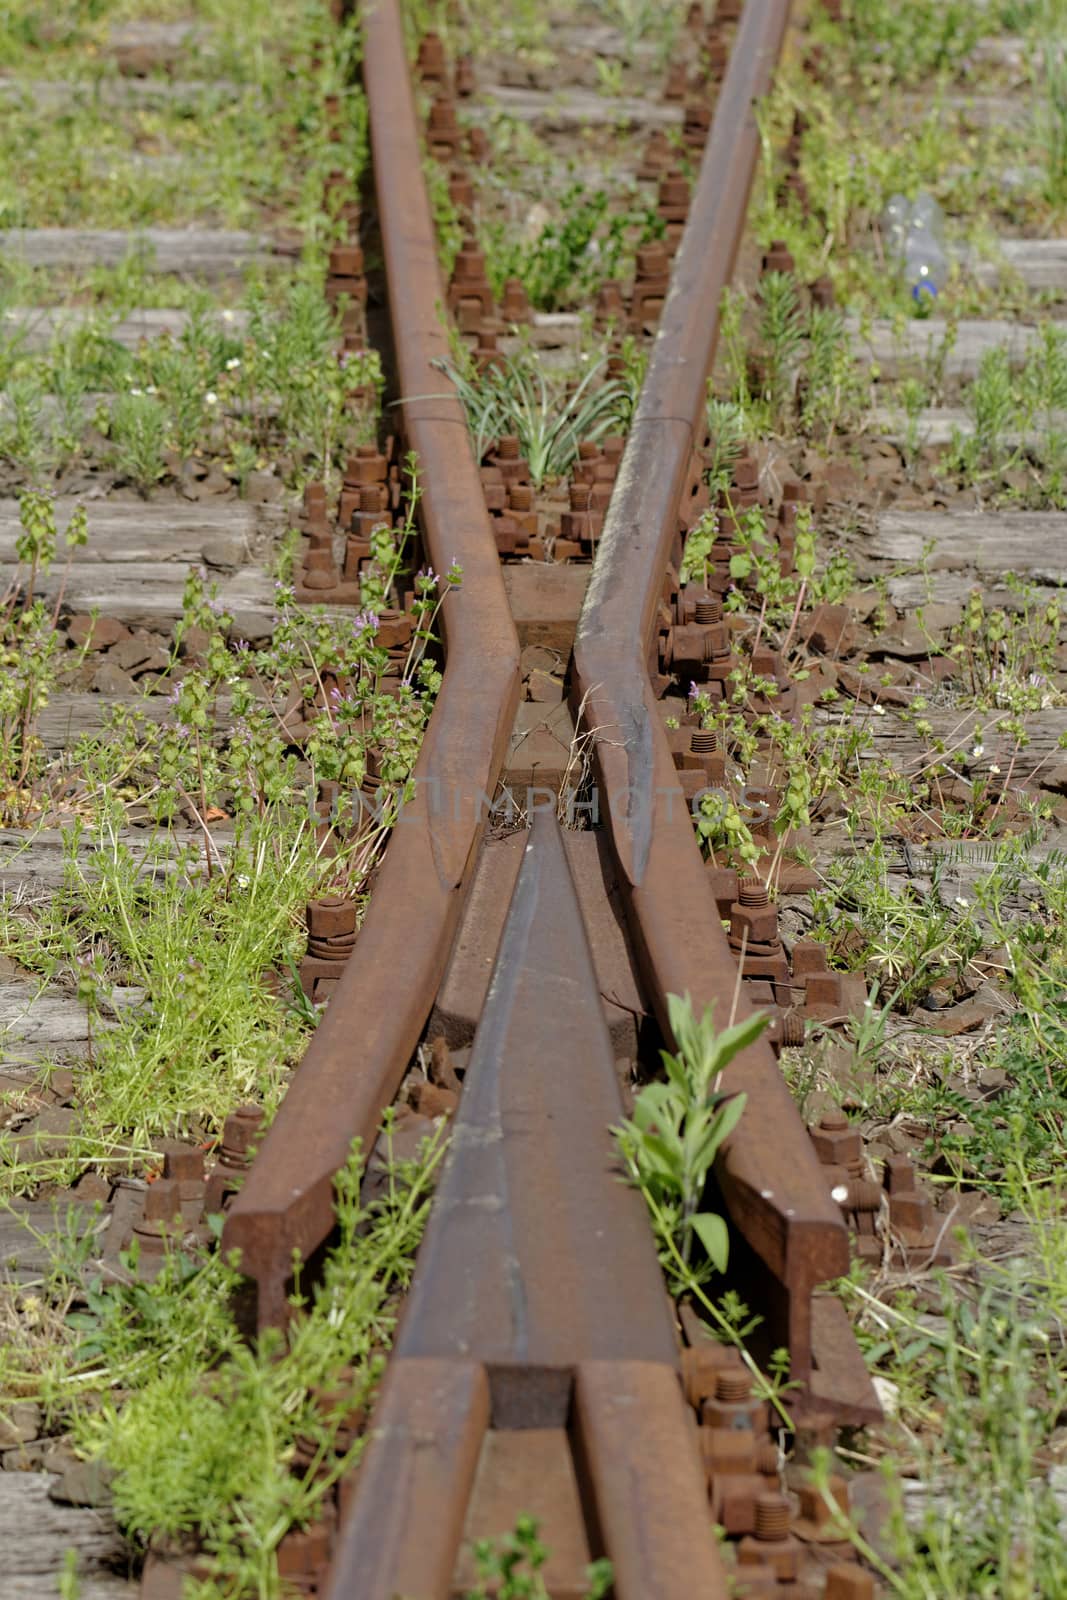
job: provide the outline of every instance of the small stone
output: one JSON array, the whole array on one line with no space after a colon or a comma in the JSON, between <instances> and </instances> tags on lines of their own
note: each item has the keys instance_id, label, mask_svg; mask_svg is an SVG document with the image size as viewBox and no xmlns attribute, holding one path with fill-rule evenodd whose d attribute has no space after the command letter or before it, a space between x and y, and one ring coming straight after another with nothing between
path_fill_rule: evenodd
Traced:
<instances>
[{"instance_id":1,"label":"small stone","mask_svg":"<svg viewBox=\"0 0 1067 1600\"><path fill-rule=\"evenodd\" d=\"M998 1008L982 1000L972 999L940 1011L935 1014L929 1025L939 1034L946 1037L955 1037L963 1033L972 1031L987 1022Z\"/></svg>"},{"instance_id":2,"label":"small stone","mask_svg":"<svg viewBox=\"0 0 1067 1600\"><path fill-rule=\"evenodd\" d=\"M875 637L870 646L870 655L875 656L889 656L903 660L915 660L927 657L931 654L931 637L924 627L914 618L905 618L892 624L882 633Z\"/></svg>"},{"instance_id":3,"label":"small stone","mask_svg":"<svg viewBox=\"0 0 1067 1600\"><path fill-rule=\"evenodd\" d=\"M521 671L524 678L539 669L547 673L556 674L562 670L563 660L560 652L540 645L528 645L522 650L521 661Z\"/></svg>"},{"instance_id":4,"label":"small stone","mask_svg":"<svg viewBox=\"0 0 1067 1600\"><path fill-rule=\"evenodd\" d=\"M229 493L232 488L231 479L216 465L212 465L198 486L201 496L219 495Z\"/></svg>"},{"instance_id":5,"label":"small stone","mask_svg":"<svg viewBox=\"0 0 1067 1600\"><path fill-rule=\"evenodd\" d=\"M102 651L130 636L129 631L122 623L113 618L105 617L92 618L89 614L78 614L68 619L68 637L77 648L87 647L92 651Z\"/></svg>"},{"instance_id":6,"label":"small stone","mask_svg":"<svg viewBox=\"0 0 1067 1600\"><path fill-rule=\"evenodd\" d=\"M132 679L115 664L106 660L93 675L90 687L93 692L112 696L119 695L130 695L134 693L134 684Z\"/></svg>"},{"instance_id":7,"label":"small stone","mask_svg":"<svg viewBox=\"0 0 1067 1600\"><path fill-rule=\"evenodd\" d=\"M251 503L271 503L281 498L284 492L284 485L280 479L272 473L263 471L252 471L246 479L244 486L244 498Z\"/></svg>"},{"instance_id":8,"label":"small stone","mask_svg":"<svg viewBox=\"0 0 1067 1600\"><path fill-rule=\"evenodd\" d=\"M67 1155L70 1138L76 1130L76 1113L72 1108L61 1106L52 1106L46 1108L22 1127L12 1139L13 1153L17 1159L30 1161L48 1158L58 1158Z\"/></svg>"},{"instance_id":9,"label":"small stone","mask_svg":"<svg viewBox=\"0 0 1067 1600\"><path fill-rule=\"evenodd\" d=\"M47 1076L47 1091L56 1104L67 1105L72 1103L74 1096L75 1081L73 1071L68 1068L58 1068L49 1072Z\"/></svg>"},{"instance_id":10,"label":"small stone","mask_svg":"<svg viewBox=\"0 0 1067 1600\"><path fill-rule=\"evenodd\" d=\"M948 631L957 626L962 620L962 608L959 604L947 602L933 602L921 607L923 629L925 633L940 641Z\"/></svg>"},{"instance_id":11,"label":"small stone","mask_svg":"<svg viewBox=\"0 0 1067 1600\"><path fill-rule=\"evenodd\" d=\"M527 696L530 701L541 703L558 703L562 701L564 692L563 680L547 672L537 669L530 673L527 683Z\"/></svg>"},{"instance_id":12,"label":"small stone","mask_svg":"<svg viewBox=\"0 0 1067 1600\"><path fill-rule=\"evenodd\" d=\"M64 1466L48 1491L50 1500L58 1504L85 1507L98 1507L107 1504L110 1498L110 1483L113 1475L102 1461L84 1461L74 1459Z\"/></svg>"},{"instance_id":13,"label":"small stone","mask_svg":"<svg viewBox=\"0 0 1067 1600\"><path fill-rule=\"evenodd\" d=\"M183 631L179 645L179 656L183 659L194 659L203 658L207 655L212 636L208 630L193 623Z\"/></svg>"},{"instance_id":14,"label":"small stone","mask_svg":"<svg viewBox=\"0 0 1067 1600\"><path fill-rule=\"evenodd\" d=\"M834 605L823 603L814 610L808 629L807 642L811 648L827 655L848 654L855 636L855 630L851 613L845 605Z\"/></svg>"},{"instance_id":15,"label":"small stone","mask_svg":"<svg viewBox=\"0 0 1067 1600\"><path fill-rule=\"evenodd\" d=\"M412 1108L421 1116L433 1118L452 1115L458 1106L459 1096L453 1091L423 1080L418 1083L411 1100Z\"/></svg>"},{"instance_id":16,"label":"small stone","mask_svg":"<svg viewBox=\"0 0 1067 1600\"><path fill-rule=\"evenodd\" d=\"M126 672L132 673L139 669L148 670L146 664L150 662L153 656L159 653L149 640L130 636L117 642L108 652L108 662L117 666Z\"/></svg>"},{"instance_id":17,"label":"small stone","mask_svg":"<svg viewBox=\"0 0 1067 1600\"><path fill-rule=\"evenodd\" d=\"M272 638L275 624L271 616L261 611L239 610L233 614L233 620L228 633L228 641L231 645L242 640L253 646L268 644Z\"/></svg>"},{"instance_id":18,"label":"small stone","mask_svg":"<svg viewBox=\"0 0 1067 1600\"><path fill-rule=\"evenodd\" d=\"M33 1439L9 1449L0 1451L0 1470L7 1472L35 1472L48 1470L50 1460L54 1458L58 1443L53 1439Z\"/></svg>"},{"instance_id":19,"label":"small stone","mask_svg":"<svg viewBox=\"0 0 1067 1600\"><path fill-rule=\"evenodd\" d=\"M201 551L204 562L213 569L231 572L242 566L245 554L244 540L234 537L219 536L204 542Z\"/></svg>"},{"instance_id":20,"label":"small stone","mask_svg":"<svg viewBox=\"0 0 1067 1600\"><path fill-rule=\"evenodd\" d=\"M36 1403L29 1401L16 1401L4 1404L0 1412L0 1450L14 1449L37 1438L41 1422L41 1409Z\"/></svg>"},{"instance_id":21,"label":"small stone","mask_svg":"<svg viewBox=\"0 0 1067 1600\"><path fill-rule=\"evenodd\" d=\"M882 602L882 596L875 590L854 590L844 596L841 603L857 622L866 623L873 617Z\"/></svg>"}]
</instances>

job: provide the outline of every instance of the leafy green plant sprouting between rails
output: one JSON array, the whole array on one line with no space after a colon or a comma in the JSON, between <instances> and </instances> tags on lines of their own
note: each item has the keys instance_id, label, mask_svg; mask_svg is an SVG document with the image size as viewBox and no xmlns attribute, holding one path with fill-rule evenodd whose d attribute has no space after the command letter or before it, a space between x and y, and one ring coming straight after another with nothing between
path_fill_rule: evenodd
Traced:
<instances>
[{"instance_id":1,"label":"leafy green plant sprouting between rails","mask_svg":"<svg viewBox=\"0 0 1067 1600\"><path fill-rule=\"evenodd\" d=\"M707 1181L718 1152L741 1118L747 1098L742 1094L728 1095L719 1089L723 1070L766 1028L768 1017L760 1013L720 1031L715 1026L713 1004L697 1019L689 997L668 996L668 1011L676 1051L660 1051L667 1079L644 1085L635 1098L633 1114L615 1133L630 1175L649 1203L663 1261L670 1277L674 1277L673 1254L690 1270L697 1243L706 1255L708 1271L724 1272L728 1259L728 1231L723 1217L702 1209Z\"/></svg>"},{"instance_id":2,"label":"leafy green plant sprouting between rails","mask_svg":"<svg viewBox=\"0 0 1067 1600\"><path fill-rule=\"evenodd\" d=\"M481 375L445 360L439 366L452 381L464 406L479 460L495 440L508 435L517 436L535 488L540 488L548 479L564 477L577 460L582 440L597 440L626 426L635 402L634 385L622 379L600 380L604 362L593 363L570 394L561 383L550 383L533 354L525 353L491 365Z\"/></svg>"},{"instance_id":3,"label":"leafy green plant sprouting between rails","mask_svg":"<svg viewBox=\"0 0 1067 1600\"><path fill-rule=\"evenodd\" d=\"M744 1110L744 1094L728 1095L720 1090L721 1074L734 1058L757 1039L769 1020L763 1012L718 1031L711 1006L697 1019L689 997L668 996L669 1019L677 1050L661 1052L668 1079L646 1085L636 1094L633 1116L613 1131L631 1182L641 1191L648 1208L662 1263L672 1294L693 1296L718 1337L736 1346L751 1374L756 1392L771 1403L786 1424L790 1422L782 1398L790 1390L788 1350L774 1350L763 1372L749 1354L745 1342L760 1322L732 1290L713 1301L704 1288L712 1276L727 1269L729 1232L722 1216L703 1208L711 1169L719 1150L738 1124Z\"/></svg>"},{"instance_id":4,"label":"leafy green plant sprouting between rails","mask_svg":"<svg viewBox=\"0 0 1067 1600\"><path fill-rule=\"evenodd\" d=\"M477 1586L466 1594L464 1600L525 1600L551 1600L542 1572L550 1553L539 1537L539 1523L530 1515L519 1515L513 1531L497 1539L481 1539L475 1542L473 1552L479 1578ZM582 1600L602 1600L610 1592L613 1576L612 1563L605 1559L599 1559L588 1566L586 1573L587 1588Z\"/></svg>"},{"instance_id":5,"label":"leafy green plant sprouting between rails","mask_svg":"<svg viewBox=\"0 0 1067 1600\"><path fill-rule=\"evenodd\" d=\"M633 201L627 209L615 210L611 195L604 189L591 190L581 182L569 185L558 199L559 218L545 222L532 240L523 240L513 221L490 224L482 229L481 239L486 251L486 271L495 294L499 296L508 277L519 277L535 310L555 311L578 307L592 299L603 280L617 277L638 246L662 235L665 227L653 207Z\"/></svg>"}]
</instances>

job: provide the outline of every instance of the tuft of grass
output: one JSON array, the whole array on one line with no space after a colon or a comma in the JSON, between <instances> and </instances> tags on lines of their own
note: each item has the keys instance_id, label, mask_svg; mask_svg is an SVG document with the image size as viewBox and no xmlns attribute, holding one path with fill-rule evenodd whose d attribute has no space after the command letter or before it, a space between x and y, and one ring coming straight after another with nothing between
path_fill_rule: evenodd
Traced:
<instances>
[{"instance_id":1,"label":"tuft of grass","mask_svg":"<svg viewBox=\"0 0 1067 1600\"><path fill-rule=\"evenodd\" d=\"M440 368L451 379L463 403L478 458L484 455L494 440L507 435L517 435L534 487L540 489L547 480L565 476L577 460L581 441L597 440L622 428L634 403L631 385L620 379L600 381L604 361L592 363L574 390L567 392L562 385L550 383L533 355L512 356L479 375L448 360Z\"/></svg>"}]
</instances>

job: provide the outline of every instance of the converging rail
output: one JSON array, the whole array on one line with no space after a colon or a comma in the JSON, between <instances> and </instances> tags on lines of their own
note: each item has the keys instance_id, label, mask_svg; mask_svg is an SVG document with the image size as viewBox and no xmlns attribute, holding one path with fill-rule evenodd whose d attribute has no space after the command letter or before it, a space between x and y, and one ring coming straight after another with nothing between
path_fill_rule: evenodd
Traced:
<instances>
[{"instance_id":1,"label":"converging rail","mask_svg":"<svg viewBox=\"0 0 1067 1600\"><path fill-rule=\"evenodd\" d=\"M618 1599L718 1600L729 1592L712 1536L703 1471L678 1380L678 1347L642 1199L618 1181L610 1131L623 1112L588 940L555 817L536 813L498 954L443 1175L350 1514L343 1527L329 1590L331 1598L449 1595L465 1530L510 1521L516 1505L543 1517L555 1562L580 1568L594 1556L610 1554Z\"/></svg>"},{"instance_id":2,"label":"converging rail","mask_svg":"<svg viewBox=\"0 0 1067 1600\"><path fill-rule=\"evenodd\" d=\"M486 813L481 798L496 787L519 693L519 648L463 410L458 398L409 399L403 408L407 442L418 458L423 488L418 513L429 559L440 572L458 562L464 578L442 611L448 667L413 775L416 798L404 807L355 950L246 1183L226 1221L226 1245L240 1249L244 1271L257 1281L260 1326L282 1321L294 1252L306 1259L334 1226L332 1177L348 1158L354 1137L372 1146L382 1110L394 1097L433 1003L470 878ZM364 63L380 230L385 257L398 383L404 396L432 395L442 384L433 362L447 355L448 341L439 314L444 298L399 10L395 0L382 0L364 11Z\"/></svg>"},{"instance_id":3,"label":"converging rail","mask_svg":"<svg viewBox=\"0 0 1067 1600\"><path fill-rule=\"evenodd\" d=\"M682 1390L683 1358L642 1200L621 1182L610 1131L623 1112L590 933L590 901L581 899L554 812L535 813L499 942L438 1194L325 1590L330 1600L443 1600L465 1584L464 1542L509 1525L518 1509L539 1514L557 1567L546 1575L552 1595L571 1597L588 1560L607 1555L619 1600L716 1600L730 1591L708 1513L707 1472ZM294 1254L309 1258L333 1228L332 1182L358 1136L369 1149L421 1036L455 947L482 846L484 801L500 777L519 691L519 644L459 398L405 399L403 428L422 481L418 514L430 560L442 571L458 560L464 580L444 609L445 677L415 771L416 799L402 811L349 965L226 1222L223 1240L257 1284L260 1327L283 1322ZM652 679L664 629L664 576L701 501L706 382L716 347L719 304L741 237L758 148L753 103L767 91L789 22L789 0L750 0L741 17L633 427L628 438L579 624L571 670L571 705L592 738L599 807L645 1002L669 1040L667 996L689 994L697 1007L748 1008L659 713ZM772 1339L790 1350L793 1415L816 1426L875 1417L878 1408L840 1306L815 1288L848 1269L847 1231L768 1043L760 1041L730 1066L726 1088L745 1091L749 1103L715 1174L736 1234L734 1260ZM398 0L376 0L362 14L371 146L400 395L433 395L448 342L439 317L444 301ZM614 916L599 880L590 893L596 915ZM765 1504L767 1529L782 1512Z\"/></svg>"},{"instance_id":4,"label":"converging rail","mask_svg":"<svg viewBox=\"0 0 1067 1600\"><path fill-rule=\"evenodd\" d=\"M595 737L595 758L605 817L621 872L627 912L651 1003L668 1038L667 995L690 995L698 1010L713 1001L730 1008L738 975L655 702L648 666L658 651L663 575L672 559L680 565L680 535L701 485L706 386L718 336L720 302L738 249L759 147L753 104L767 92L789 20L789 0L747 5L737 32L639 404L606 520L575 644L571 694ZM724 1087L748 1093L750 1109L730 1140L716 1174L733 1222L754 1254L782 1344L790 1348L792 1376L812 1384L812 1298L815 1285L848 1270L847 1233L768 1042L761 1039L730 1066Z\"/></svg>"}]
</instances>

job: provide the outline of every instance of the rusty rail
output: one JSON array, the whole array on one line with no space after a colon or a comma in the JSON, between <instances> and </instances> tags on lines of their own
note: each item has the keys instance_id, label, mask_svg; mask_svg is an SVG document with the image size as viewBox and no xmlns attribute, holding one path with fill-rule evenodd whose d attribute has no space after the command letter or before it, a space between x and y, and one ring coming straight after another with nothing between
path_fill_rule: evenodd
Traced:
<instances>
[{"instance_id":1,"label":"rusty rail","mask_svg":"<svg viewBox=\"0 0 1067 1600\"><path fill-rule=\"evenodd\" d=\"M737 969L704 867L649 675L663 582L682 514L700 476L694 455L705 439L706 382L717 343L720 303L739 245L759 145L753 105L768 88L788 22L789 0L763 0L746 6L734 43L650 363L609 509L575 643L571 695L595 734L595 761L602 802L621 873L630 926L659 1023L669 1038L666 995L689 994L698 1009L713 1001L728 1008L737 984ZM748 1092L749 1107L720 1162L716 1175L732 1220L766 1274L761 1301L772 1311L775 1330L791 1352L792 1376L809 1385L812 1378L812 1298L815 1285L848 1270L845 1224L824 1183L804 1127L768 1044L760 1041L728 1070L725 1087ZM751 1010L741 997L737 1014Z\"/></svg>"},{"instance_id":2,"label":"rusty rail","mask_svg":"<svg viewBox=\"0 0 1067 1600\"><path fill-rule=\"evenodd\" d=\"M327 1593L331 1600L448 1597L464 1538L495 1531L493 1509L503 1498L492 1479L509 1477L510 1525L516 1509L542 1515L558 1539L561 1525L579 1530L563 1543L584 1557L611 1556L617 1600L723 1600L730 1590L712 1536L703 1471L679 1387L677 1343L642 1199L618 1179L610 1129L623 1115L613 1057L584 924L555 816L538 811L509 911L432 1215L408 1299L351 1514L344 1524ZM577 1489L570 1505L560 1505L560 1482ZM566 1573L567 1584L580 1583L581 1570Z\"/></svg>"},{"instance_id":3,"label":"rusty rail","mask_svg":"<svg viewBox=\"0 0 1067 1600\"><path fill-rule=\"evenodd\" d=\"M457 397L410 400L404 405L406 438L418 461L422 490L418 514L430 561L442 573L457 561L463 570L462 583L441 608L446 650L444 679L414 771L416 798L402 810L353 954L244 1186L226 1220L223 1244L241 1251L242 1270L257 1281L260 1326L282 1322L294 1251L305 1259L324 1241L333 1226L333 1179L358 1136L369 1150L384 1106L392 1100L418 1041L445 966L484 825L484 795L496 787L519 694L519 647L462 407ZM369 86L370 132L400 393L433 396L442 382L432 363L449 352L439 313L444 297L399 10L394 0L379 0L364 10L364 71Z\"/></svg>"},{"instance_id":4,"label":"rusty rail","mask_svg":"<svg viewBox=\"0 0 1067 1600\"><path fill-rule=\"evenodd\" d=\"M587 933L556 821L537 815L496 957L437 1198L325 1589L328 1600L442 1600L472 1584L463 1551L470 1539L503 1531L519 1509L541 1516L562 1568L546 1575L550 1593L580 1594L583 1561L607 1553L619 1600L721 1600L730 1585L710 1528L707 1475L680 1385L683 1363L642 1200L620 1182L609 1130L623 1110ZM460 403L437 398L407 403L405 423L424 480L420 516L433 564L462 563L465 584L445 609L447 671L416 770L419 797L396 828L356 950L223 1232L259 1285L259 1323L282 1322L293 1251L308 1257L332 1228L332 1180L358 1134L367 1145L412 1056L446 965L481 837L481 800L495 785L518 697L518 646ZM575 647L571 690L596 738L597 779L648 999L666 1033L669 992L730 1006L739 983L649 680L664 572L699 476L706 380L716 345L719 300L739 242L758 148L751 105L767 89L789 17L789 0L750 0L740 22L644 389L606 522ZM815 1284L848 1269L847 1235L769 1045L758 1044L731 1069L728 1087L747 1090L750 1104L717 1170L752 1294L804 1386L793 1409L824 1420L842 1409L826 1380L849 1368L855 1349L832 1305L814 1300ZM441 382L429 363L447 351L439 317L444 303L397 0L377 0L363 12L364 58L378 199L401 393L432 395ZM706 1421L702 1433L757 1430L751 1398L729 1426ZM688 1364L685 1393L699 1409L706 1399ZM766 1493L753 1466L745 1494Z\"/></svg>"}]
</instances>

